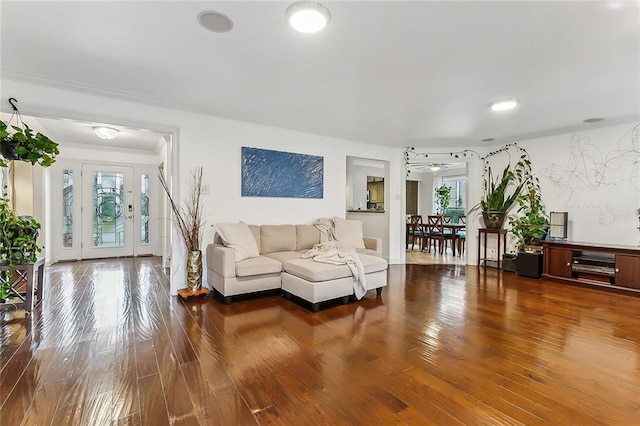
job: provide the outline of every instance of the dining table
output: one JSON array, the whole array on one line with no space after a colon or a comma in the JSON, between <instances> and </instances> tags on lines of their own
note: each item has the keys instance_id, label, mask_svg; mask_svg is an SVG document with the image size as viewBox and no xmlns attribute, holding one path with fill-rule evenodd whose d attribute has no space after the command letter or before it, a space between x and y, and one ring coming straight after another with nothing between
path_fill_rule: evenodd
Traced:
<instances>
[{"instance_id":1,"label":"dining table","mask_svg":"<svg viewBox=\"0 0 640 426\"><path fill-rule=\"evenodd\" d=\"M452 252L455 257L456 253L456 244L458 236L458 232L466 228L466 224L461 222L451 223L447 223L443 223L443 228L450 231L452 236ZM406 229L406 237L408 241L411 236L411 224L407 222ZM422 225L422 231L426 233L428 228L426 224Z\"/></svg>"},{"instance_id":2,"label":"dining table","mask_svg":"<svg viewBox=\"0 0 640 426\"><path fill-rule=\"evenodd\" d=\"M463 229L466 229L466 224L461 222L455 223L445 223L447 222L443 223L443 228L450 231L452 236L452 252L454 257L456 254L456 241L458 237L458 232ZM461 252L460 255L462 254Z\"/></svg>"}]
</instances>

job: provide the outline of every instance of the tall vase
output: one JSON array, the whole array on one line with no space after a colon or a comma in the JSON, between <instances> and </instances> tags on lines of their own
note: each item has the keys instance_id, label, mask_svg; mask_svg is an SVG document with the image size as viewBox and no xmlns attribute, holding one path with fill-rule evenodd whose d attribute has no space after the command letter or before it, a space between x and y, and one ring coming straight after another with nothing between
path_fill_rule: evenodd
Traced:
<instances>
[{"instance_id":1,"label":"tall vase","mask_svg":"<svg viewBox=\"0 0 640 426\"><path fill-rule=\"evenodd\" d=\"M189 290L194 292L200 289L202 282L202 252L199 250L192 251L187 251L187 261L186 265L187 271L187 286Z\"/></svg>"}]
</instances>

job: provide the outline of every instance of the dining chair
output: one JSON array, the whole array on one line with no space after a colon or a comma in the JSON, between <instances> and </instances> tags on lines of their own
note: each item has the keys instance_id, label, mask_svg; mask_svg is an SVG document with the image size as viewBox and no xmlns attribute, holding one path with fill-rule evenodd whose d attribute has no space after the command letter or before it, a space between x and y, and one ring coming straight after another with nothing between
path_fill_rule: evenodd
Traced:
<instances>
[{"instance_id":1,"label":"dining chair","mask_svg":"<svg viewBox=\"0 0 640 426\"><path fill-rule=\"evenodd\" d=\"M465 248L466 236L466 226L465 227L458 229L456 234L457 246L458 253L459 253L461 257ZM465 224L466 225L466 216L461 214L458 218L459 223Z\"/></svg>"},{"instance_id":2,"label":"dining chair","mask_svg":"<svg viewBox=\"0 0 640 426\"><path fill-rule=\"evenodd\" d=\"M418 240L419 246L422 250L424 248L425 240L426 240L425 229L422 219L422 215L412 215L408 218L407 227L407 246L409 242L409 238L411 238L411 248L413 251L416 240Z\"/></svg>"},{"instance_id":3,"label":"dining chair","mask_svg":"<svg viewBox=\"0 0 640 426\"><path fill-rule=\"evenodd\" d=\"M448 240L452 240L453 236L449 230L445 230L443 215L429 215L427 218L426 230L428 234L428 252L430 252L432 244L435 252L436 248L436 241L438 244L437 250L441 254L443 254L446 248Z\"/></svg>"}]
</instances>

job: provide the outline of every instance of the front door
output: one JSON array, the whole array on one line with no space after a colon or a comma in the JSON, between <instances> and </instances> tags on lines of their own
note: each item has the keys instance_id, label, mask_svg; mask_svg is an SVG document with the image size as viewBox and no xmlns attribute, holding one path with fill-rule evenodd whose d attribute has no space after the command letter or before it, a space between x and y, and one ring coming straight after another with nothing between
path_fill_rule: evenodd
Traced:
<instances>
[{"instance_id":1,"label":"front door","mask_svg":"<svg viewBox=\"0 0 640 426\"><path fill-rule=\"evenodd\" d=\"M127 167L104 165L82 164L82 171L82 259L124 256L134 256L134 220L133 167Z\"/></svg>"}]
</instances>

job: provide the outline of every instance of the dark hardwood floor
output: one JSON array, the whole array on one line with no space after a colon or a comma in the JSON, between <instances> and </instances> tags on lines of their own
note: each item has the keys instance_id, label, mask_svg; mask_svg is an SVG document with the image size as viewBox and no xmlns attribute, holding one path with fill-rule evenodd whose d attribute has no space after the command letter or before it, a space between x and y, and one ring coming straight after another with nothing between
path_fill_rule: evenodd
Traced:
<instances>
[{"instance_id":1,"label":"dark hardwood floor","mask_svg":"<svg viewBox=\"0 0 640 426\"><path fill-rule=\"evenodd\" d=\"M60 264L47 268L45 298L29 318L20 310L0 312L0 425L202 424L221 425L268 424L301 425L314 424L469 424L640 425L640 298L524 278L490 269L436 265L393 265L389 272L389 285L379 298L371 290L362 301L326 309L315 314L277 295L224 306L214 299L197 299L184 303L168 295L168 283L157 258L144 258Z\"/></svg>"}]
</instances>

